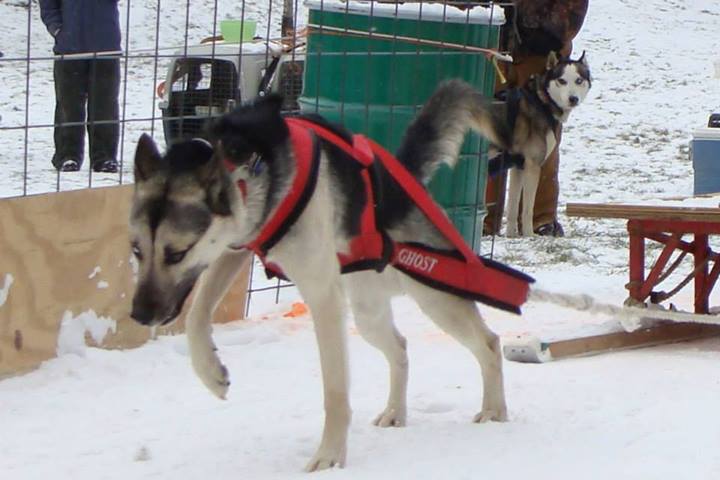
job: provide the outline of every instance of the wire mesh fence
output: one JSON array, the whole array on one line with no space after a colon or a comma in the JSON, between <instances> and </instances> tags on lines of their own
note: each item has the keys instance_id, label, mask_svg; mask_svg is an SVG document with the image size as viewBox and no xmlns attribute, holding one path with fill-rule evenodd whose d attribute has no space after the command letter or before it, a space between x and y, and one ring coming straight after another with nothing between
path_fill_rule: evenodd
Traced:
<instances>
[{"instance_id":1,"label":"wire mesh fence","mask_svg":"<svg viewBox=\"0 0 720 480\"><path fill-rule=\"evenodd\" d=\"M182 138L202 136L207 121L243 102L272 91L283 93L286 112L317 112L356 131L368 134L392 151L397 147L405 128L437 84L446 78L460 77L492 96L495 74L484 50L498 47L499 27L504 20L501 2L402 2L319 0L271 0L227 2L216 0L127 0L82 3L88 22L82 32L68 20L59 30L48 18L48 9L60 9L75 2L26 0L0 1L5 42L0 47L0 130L1 198L92 187L133 183L132 163L137 137L147 132L162 146ZM429 188L469 242L479 251L485 203L487 145L479 138L470 138L464 146L459 171L440 171ZM108 34L102 4L112 4L120 37L120 48L59 49L62 42L89 42ZM269 294L277 302L287 284L260 280L262 269L255 269L250 288L250 299ZM118 70L110 80L98 73L104 62L115 62ZM60 150L58 137L71 137L72 155ZM62 163L70 157L78 163L79 171L62 171ZM94 106L102 96L115 97L116 107ZM77 77L81 65L88 65L87 86ZM68 113L67 96L73 96L78 112ZM118 168L100 168L100 161L115 160ZM62 65L71 71L62 88Z\"/></svg>"}]
</instances>

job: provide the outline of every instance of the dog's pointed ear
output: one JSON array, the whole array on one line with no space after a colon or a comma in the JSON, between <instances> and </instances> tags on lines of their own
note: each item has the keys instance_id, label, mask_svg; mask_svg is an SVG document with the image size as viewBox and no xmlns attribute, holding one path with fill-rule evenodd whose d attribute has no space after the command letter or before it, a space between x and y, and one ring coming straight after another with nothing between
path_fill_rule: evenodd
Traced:
<instances>
[{"instance_id":1,"label":"dog's pointed ear","mask_svg":"<svg viewBox=\"0 0 720 480\"><path fill-rule=\"evenodd\" d=\"M583 50L582 54L578 60L580 63L587 67L589 66L586 57L586 52L587 51Z\"/></svg>"},{"instance_id":2,"label":"dog's pointed ear","mask_svg":"<svg viewBox=\"0 0 720 480\"><path fill-rule=\"evenodd\" d=\"M194 170L195 176L201 185L205 186L216 179L220 172L220 163L211 144L205 140L196 138L188 143L186 149L195 166Z\"/></svg>"},{"instance_id":3,"label":"dog's pointed ear","mask_svg":"<svg viewBox=\"0 0 720 480\"><path fill-rule=\"evenodd\" d=\"M210 143L202 139L192 139L191 146L195 153L194 157L201 163L196 170L196 177L201 186L205 189L206 195L206 203L212 213L222 216L228 216L232 214L229 188L232 188L232 184L225 173L225 168L221 156L216 153Z\"/></svg>"},{"instance_id":4,"label":"dog's pointed ear","mask_svg":"<svg viewBox=\"0 0 720 480\"><path fill-rule=\"evenodd\" d=\"M548 55L546 63L546 69L548 70L552 70L559 62L558 54L555 51L551 51Z\"/></svg>"},{"instance_id":5,"label":"dog's pointed ear","mask_svg":"<svg viewBox=\"0 0 720 480\"><path fill-rule=\"evenodd\" d=\"M134 165L134 174L136 182L142 182L147 180L163 169L162 158L153 139L148 134L143 133L138 141L135 154Z\"/></svg>"},{"instance_id":6,"label":"dog's pointed ear","mask_svg":"<svg viewBox=\"0 0 720 480\"><path fill-rule=\"evenodd\" d=\"M220 176L216 181L209 183L206 188L206 202L210 211L214 214L221 216L232 216L231 199L231 189L235 188L229 180L227 176Z\"/></svg>"}]
</instances>

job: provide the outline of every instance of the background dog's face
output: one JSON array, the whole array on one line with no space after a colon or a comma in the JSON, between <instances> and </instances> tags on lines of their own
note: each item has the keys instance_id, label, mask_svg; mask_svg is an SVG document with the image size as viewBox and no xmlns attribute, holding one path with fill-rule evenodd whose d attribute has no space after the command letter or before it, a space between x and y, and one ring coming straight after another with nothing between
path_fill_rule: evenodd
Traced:
<instances>
[{"instance_id":1,"label":"background dog's face","mask_svg":"<svg viewBox=\"0 0 720 480\"><path fill-rule=\"evenodd\" d=\"M132 318L145 325L166 324L176 318L201 272L218 257L229 242L228 237L233 222L231 212L232 186L214 156L211 146L202 140L187 141L173 145L164 156L160 155L152 139L144 134L138 144L135 159L135 189L130 221L130 236L132 251L138 263L138 280L132 306Z\"/></svg>"},{"instance_id":2,"label":"background dog's face","mask_svg":"<svg viewBox=\"0 0 720 480\"><path fill-rule=\"evenodd\" d=\"M579 105L583 101L590 89L591 85L591 80L589 67L585 57L585 51L578 60L559 59L553 51L548 57L545 78L545 87L548 94L555 103L567 113Z\"/></svg>"}]
</instances>

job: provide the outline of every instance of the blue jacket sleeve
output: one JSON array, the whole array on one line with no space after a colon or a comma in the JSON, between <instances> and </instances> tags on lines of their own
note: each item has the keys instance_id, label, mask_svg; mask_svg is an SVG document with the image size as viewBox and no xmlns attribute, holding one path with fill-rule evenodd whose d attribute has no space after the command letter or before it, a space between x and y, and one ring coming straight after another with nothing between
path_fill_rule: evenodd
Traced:
<instances>
[{"instance_id":1,"label":"blue jacket sleeve","mask_svg":"<svg viewBox=\"0 0 720 480\"><path fill-rule=\"evenodd\" d=\"M61 28L63 23L61 5L61 0L40 0L39 3L40 7L41 19L45 25L48 31L51 35L55 36Z\"/></svg>"}]
</instances>

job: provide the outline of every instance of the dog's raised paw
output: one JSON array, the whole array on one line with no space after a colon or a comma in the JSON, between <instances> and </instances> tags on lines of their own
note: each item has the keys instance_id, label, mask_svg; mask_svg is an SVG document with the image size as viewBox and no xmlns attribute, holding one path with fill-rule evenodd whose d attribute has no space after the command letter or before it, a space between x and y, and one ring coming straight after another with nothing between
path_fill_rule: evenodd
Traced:
<instances>
[{"instance_id":1,"label":"dog's raised paw","mask_svg":"<svg viewBox=\"0 0 720 480\"><path fill-rule=\"evenodd\" d=\"M492 421L497 422L504 422L508 421L507 411L505 410L486 409L475 415L473 419L473 423L484 423Z\"/></svg>"},{"instance_id":2,"label":"dog's raised paw","mask_svg":"<svg viewBox=\"0 0 720 480\"><path fill-rule=\"evenodd\" d=\"M372 424L383 428L392 427L404 427L406 424L406 410L403 408L394 408L388 407L375 418Z\"/></svg>"},{"instance_id":3,"label":"dog's raised paw","mask_svg":"<svg viewBox=\"0 0 720 480\"><path fill-rule=\"evenodd\" d=\"M208 389L216 396L221 399L225 400L230 383L229 378L229 373L227 369L220 361L217 355L212 350L209 354L196 356L196 355L191 356L194 369L197 375Z\"/></svg>"}]
</instances>

